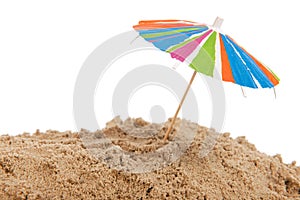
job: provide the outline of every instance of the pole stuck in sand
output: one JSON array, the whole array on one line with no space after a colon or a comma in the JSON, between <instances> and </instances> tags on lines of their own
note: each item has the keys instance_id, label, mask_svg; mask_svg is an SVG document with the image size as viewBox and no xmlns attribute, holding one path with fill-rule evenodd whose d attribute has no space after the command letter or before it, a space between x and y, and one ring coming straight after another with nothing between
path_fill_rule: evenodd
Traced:
<instances>
[{"instance_id":1,"label":"pole stuck in sand","mask_svg":"<svg viewBox=\"0 0 300 200\"><path fill-rule=\"evenodd\" d=\"M197 73L195 70L190 80L189 85L188 85L186 90L183 96L175 113L175 114L172 119L171 123L168 128L163 139L163 140L165 143L169 136L169 135L173 129L174 124L178 114L186 97L189 90L195 77ZM215 29L220 29L221 26L223 22L223 19L219 17L218 16L215 20L213 25L211 26Z\"/></svg>"},{"instance_id":2,"label":"pole stuck in sand","mask_svg":"<svg viewBox=\"0 0 300 200\"><path fill-rule=\"evenodd\" d=\"M172 119L171 123L168 128L167 132L166 132L163 141L164 139L164 143L167 140L170 133L173 129L174 124L178 114L186 97L189 90L195 77L197 73L197 71L194 71L194 72L191 78L188 86L181 100L174 116Z\"/></svg>"}]
</instances>

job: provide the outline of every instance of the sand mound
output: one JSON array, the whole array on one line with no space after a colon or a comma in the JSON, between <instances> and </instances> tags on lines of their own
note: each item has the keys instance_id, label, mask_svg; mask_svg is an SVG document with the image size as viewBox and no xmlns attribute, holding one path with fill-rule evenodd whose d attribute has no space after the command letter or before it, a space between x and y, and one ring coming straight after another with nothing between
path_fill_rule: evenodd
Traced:
<instances>
[{"instance_id":1,"label":"sand mound","mask_svg":"<svg viewBox=\"0 0 300 200\"><path fill-rule=\"evenodd\" d=\"M271 156L261 153L243 137L232 139L229 133L219 134L210 129L196 125L184 120L178 120L175 131L171 134L170 141L166 144L162 142L162 137L166 127L162 124L150 124L140 119L129 119L123 122L118 118L108 123L105 129L94 132L83 130L79 133L50 131L42 134L38 131L32 135L26 133L18 136L0 136L0 199L221 199L300 199L300 167L297 167L295 162L288 164L283 163L280 155Z\"/></svg>"}]
</instances>

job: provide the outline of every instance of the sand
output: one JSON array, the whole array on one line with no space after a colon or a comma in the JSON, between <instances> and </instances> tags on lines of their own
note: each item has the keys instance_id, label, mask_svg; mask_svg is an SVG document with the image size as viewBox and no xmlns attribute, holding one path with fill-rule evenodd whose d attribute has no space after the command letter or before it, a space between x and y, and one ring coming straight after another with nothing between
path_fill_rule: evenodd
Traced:
<instances>
[{"instance_id":1,"label":"sand","mask_svg":"<svg viewBox=\"0 0 300 200\"><path fill-rule=\"evenodd\" d=\"M44 133L38 132L32 134L26 133L16 136L0 135L0 199L199 199L203 200L214 199L300 199L300 167L294 162L290 164L283 163L280 155L270 156L258 151L253 144L249 143L245 137L231 138L229 133L217 133L211 129L203 127L185 120L177 120L175 129L171 135L167 144L161 140L167 124L151 124L140 119L129 119L124 122L117 118L107 124L105 129L94 132L83 130L77 133L68 131L62 132L50 130Z\"/></svg>"}]
</instances>

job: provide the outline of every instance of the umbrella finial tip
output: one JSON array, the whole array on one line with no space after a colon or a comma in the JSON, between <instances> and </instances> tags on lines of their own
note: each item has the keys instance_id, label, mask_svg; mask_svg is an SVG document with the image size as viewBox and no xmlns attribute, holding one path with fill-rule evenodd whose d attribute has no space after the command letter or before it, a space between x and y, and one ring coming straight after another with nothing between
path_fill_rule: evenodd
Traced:
<instances>
[{"instance_id":1,"label":"umbrella finial tip","mask_svg":"<svg viewBox=\"0 0 300 200\"><path fill-rule=\"evenodd\" d=\"M214 22L213 27L218 28L220 28L224 20L223 18L217 17Z\"/></svg>"}]
</instances>

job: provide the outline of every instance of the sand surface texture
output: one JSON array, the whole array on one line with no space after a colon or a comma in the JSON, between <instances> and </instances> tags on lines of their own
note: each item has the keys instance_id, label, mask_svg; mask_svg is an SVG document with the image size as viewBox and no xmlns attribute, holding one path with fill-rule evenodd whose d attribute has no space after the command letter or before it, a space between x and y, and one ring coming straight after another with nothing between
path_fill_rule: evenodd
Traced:
<instances>
[{"instance_id":1,"label":"sand surface texture","mask_svg":"<svg viewBox=\"0 0 300 200\"><path fill-rule=\"evenodd\" d=\"M184 120L178 120L168 143L163 143L162 139L166 124L150 124L140 119L128 119L124 122L117 118L107 124L105 129L94 132L83 130L79 133L51 131L44 133L37 132L31 135L27 133L17 136L0 135L0 199L198 199L205 200L214 199L300 199L300 169L295 162L288 164L283 163L280 155L270 156L260 152L243 137L231 138L229 133L218 134L209 129Z\"/></svg>"}]
</instances>

